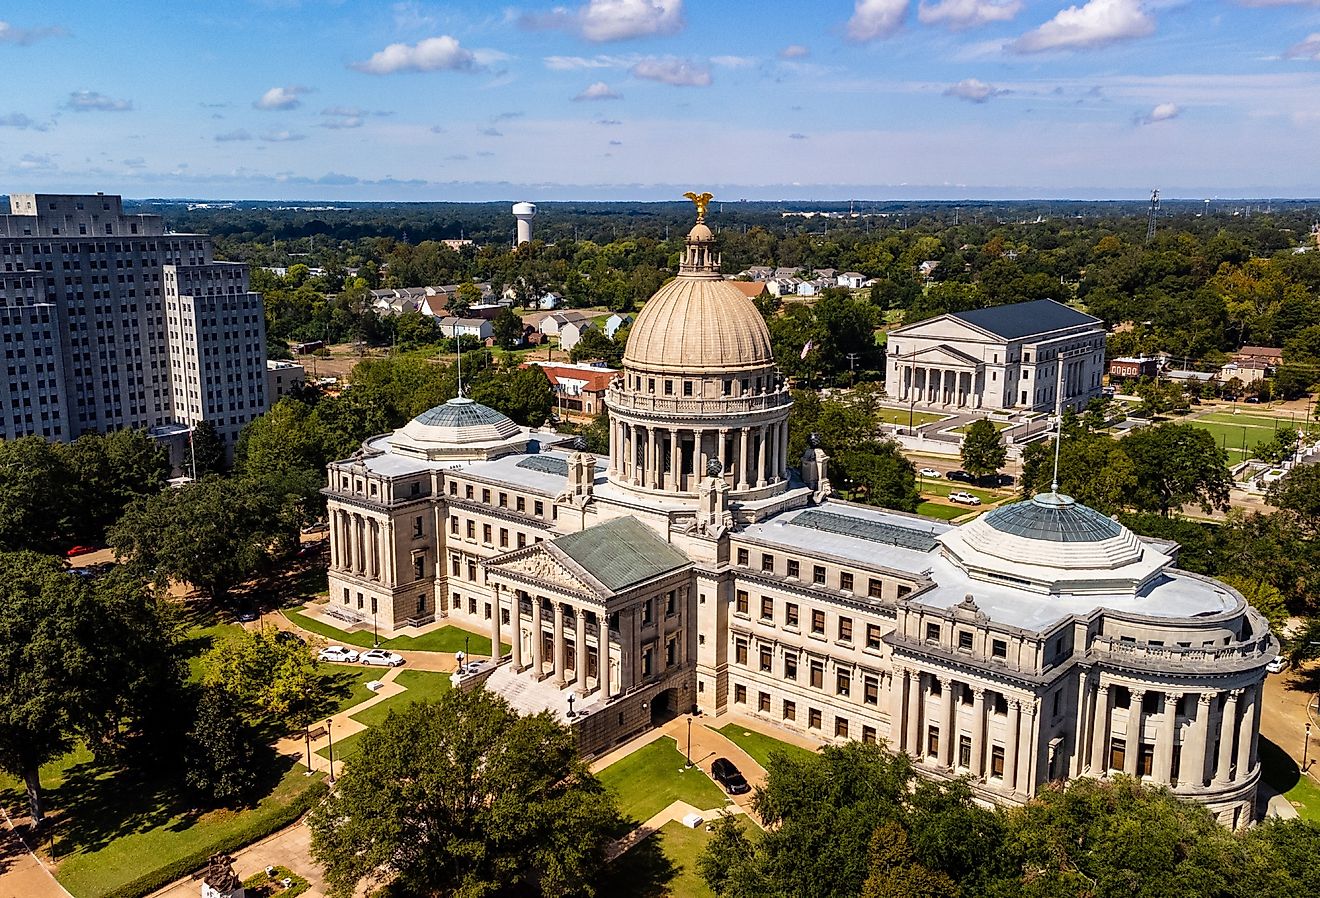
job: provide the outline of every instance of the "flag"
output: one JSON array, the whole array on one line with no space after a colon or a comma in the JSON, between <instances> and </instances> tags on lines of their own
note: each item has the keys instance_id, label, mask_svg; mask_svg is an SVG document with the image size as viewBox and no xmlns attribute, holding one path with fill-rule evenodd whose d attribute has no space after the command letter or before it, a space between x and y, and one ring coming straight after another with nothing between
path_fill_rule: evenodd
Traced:
<instances>
[{"instance_id":1,"label":"flag","mask_svg":"<svg viewBox=\"0 0 1320 898\"><path fill-rule=\"evenodd\" d=\"M808 340L801 350L800 359L804 360L812 349L813 347L813 340Z\"/></svg>"}]
</instances>

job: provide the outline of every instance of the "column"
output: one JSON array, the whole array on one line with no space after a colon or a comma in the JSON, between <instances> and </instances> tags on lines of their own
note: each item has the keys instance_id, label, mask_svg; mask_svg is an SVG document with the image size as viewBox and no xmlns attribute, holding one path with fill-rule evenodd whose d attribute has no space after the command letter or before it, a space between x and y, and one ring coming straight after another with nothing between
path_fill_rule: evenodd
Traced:
<instances>
[{"instance_id":1,"label":"column","mask_svg":"<svg viewBox=\"0 0 1320 898\"><path fill-rule=\"evenodd\" d=\"M944 715L941 727L941 736L939 758L940 766L946 768L952 768L955 757L953 747L955 739L956 717L957 702L955 692L955 682L949 679L941 679L941 683L944 706Z\"/></svg>"},{"instance_id":2,"label":"column","mask_svg":"<svg viewBox=\"0 0 1320 898\"><path fill-rule=\"evenodd\" d=\"M491 658L497 662L502 658L501 647L500 596L500 587L496 585L492 588L491 609Z\"/></svg>"},{"instance_id":3,"label":"column","mask_svg":"<svg viewBox=\"0 0 1320 898\"><path fill-rule=\"evenodd\" d=\"M1008 703L1008 722L1005 738L1005 761L1004 782L1010 791L1017 792L1017 773L1020 738L1021 705L1018 699L1011 699Z\"/></svg>"},{"instance_id":4,"label":"column","mask_svg":"<svg viewBox=\"0 0 1320 898\"><path fill-rule=\"evenodd\" d=\"M515 590L511 593L510 600L512 666L515 672L523 670L522 647L522 639L521 596L520 592Z\"/></svg>"},{"instance_id":5,"label":"column","mask_svg":"<svg viewBox=\"0 0 1320 898\"><path fill-rule=\"evenodd\" d=\"M1090 772L1096 776L1105 776L1108 770L1108 740L1110 705L1110 686L1103 682L1098 682L1094 710L1092 715L1093 733L1090 761Z\"/></svg>"},{"instance_id":6,"label":"column","mask_svg":"<svg viewBox=\"0 0 1320 898\"><path fill-rule=\"evenodd\" d=\"M586 640L585 612L584 608L579 607L574 610L575 624L575 670L578 695L586 696L588 690L587 672L588 668L588 652Z\"/></svg>"},{"instance_id":7,"label":"column","mask_svg":"<svg viewBox=\"0 0 1320 898\"><path fill-rule=\"evenodd\" d=\"M695 492L699 489L700 482L705 475L705 468L706 464L702 445L704 437L704 431L696 428L693 432L692 477L688 491Z\"/></svg>"},{"instance_id":8,"label":"column","mask_svg":"<svg viewBox=\"0 0 1320 898\"><path fill-rule=\"evenodd\" d=\"M554 612L553 625L553 646L554 682L557 687L561 688L566 684L565 673L565 667L564 612L563 605L557 601L553 605Z\"/></svg>"},{"instance_id":9,"label":"column","mask_svg":"<svg viewBox=\"0 0 1320 898\"><path fill-rule=\"evenodd\" d=\"M336 510L329 510L328 515L328 523L330 527L330 544L331 552L330 565L331 569L338 569L341 563L340 558L342 551L342 536L340 528L340 513Z\"/></svg>"},{"instance_id":10,"label":"column","mask_svg":"<svg viewBox=\"0 0 1320 898\"><path fill-rule=\"evenodd\" d=\"M973 777L979 779L984 775L986 713L986 689L978 687L974 691L973 699L972 744L972 755L970 772Z\"/></svg>"},{"instance_id":11,"label":"column","mask_svg":"<svg viewBox=\"0 0 1320 898\"><path fill-rule=\"evenodd\" d=\"M1177 732L1177 709L1181 697L1181 693L1164 693L1164 712L1160 722L1160 732L1155 749L1156 753L1154 774L1157 781L1162 784L1170 784L1172 777L1172 761Z\"/></svg>"},{"instance_id":12,"label":"column","mask_svg":"<svg viewBox=\"0 0 1320 898\"><path fill-rule=\"evenodd\" d=\"M1233 752L1237 741L1238 705L1241 690L1232 690L1229 694L1221 716L1217 770L1214 780L1214 784L1228 784L1231 780Z\"/></svg>"},{"instance_id":13,"label":"column","mask_svg":"<svg viewBox=\"0 0 1320 898\"><path fill-rule=\"evenodd\" d=\"M906 716L906 740L905 751L915 759L921 755L920 735L919 729L922 709L922 691L921 684L922 674L918 671L908 671L908 698Z\"/></svg>"},{"instance_id":14,"label":"column","mask_svg":"<svg viewBox=\"0 0 1320 898\"><path fill-rule=\"evenodd\" d=\"M789 439L789 431L787 421L781 425L780 442L780 463L781 467L780 474L782 479L787 479L788 475L788 469L790 462L788 455Z\"/></svg>"},{"instance_id":15,"label":"column","mask_svg":"<svg viewBox=\"0 0 1320 898\"><path fill-rule=\"evenodd\" d=\"M676 490L680 489L681 473L681 455L679 451L679 432L677 428L670 428L669 433L670 451L668 464L665 471L668 477L668 484L670 489Z\"/></svg>"},{"instance_id":16,"label":"column","mask_svg":"<svg viewBox=\"0 0 1320 898\"><path fill-rule=\"evenodd\" d=\"M767 467L767 439L769 432L768 425L762 424L759 429L759 437L757 471L757 486L761 487L765 486L768 480Z\"/></svg>"},{"instance_id":17,"label":"column","mask_svg":"<svg viewBox=\"0 0 1320 898\"><path fill-rule=\"evenodd\" d=\"M369 536L370 550L370 572L372 579L380 580L380 563L379 524L374 518L367 521L367 531Z\"/></svg>"},{"instance_id":18,"label":"column","mask_svg":"<svg viewBox=\"0 0 1320 898\"><path fill-rule=\"evenodd\" d=\"M724 464L728 442L728 428L720 428L718 434L718 442L716 447L715 456L721 464L725 479L732 485L733 481L733 473L730 466Z\"/></svg>"},{"instance_id":19,"label":"column","mask_svg":"<svg viewBox=\"0 0 1320 898\"><path fill-rule=\"evenodd\" d=\"M386 522L383 537L383 542L385 550L384 575L388 583L392 586L397 586L399 582L397 576L393 518ZM437 556L437 567L440 560Z\"/></svg>"},{"instance_id":20,"label":"column","mask_svg":"<svg viewBox=\"0 0 1320 898\"><path fill-rule=\"evenodd\" d=\"M532 608L532 632L531 645L532 661L535 677L539 680L543 673L543 613L542 600L540 596L532 596L531 600Z\"/></svg>"},{"instance_id":21,"label":"column","mask_svg":"<svg viewBox=\"0 0 1320 898\"><path fill-rule=\"evenodd\" d=\"M739 448L737 482L737 489L741 491L748 489L749 483L747 472L749 465L749 428L745 427L739 429Z\"/></svg>"},{"instance_id":22,"label":"column","mask_svg":"<svg viewBox=\"0 0 1320 898\"><path fill-rule=\"evenodd\" d=\"M1079 776L1086 768L1088 761L1088 752L1090 747L1088 726L1093 722L1090 710L1087 706L1089 693L1087 672L1083 670L1079 672L1075 714L1076 726L1068 772L1070 779Z\"/></svg>"},{"instance_id":23,"label":"column","mask_svg":"<svg viewBox=\"0 0 1320 898\"><path fill-rule=\"evenodd\" d=\"M1036 776L1035 772L1038 766L1036 762L1036 751L1038 744L1036 736L1036 704L1034 699L1023 703L1025 712L1019 728L1019 768L1017 782L1017 791L1029 796L1034 788Z\"/></svg>"},{"instance_id":24,"label":"column","mask_svg":"<svg viewBox=\"0 0 1320 898\"><path fill-rule=\"evenodd\" d=\"M1125 741L1125 757L1124 772L1131 776L1138 776L1138 759L1141 741L1142 725L1142 704L1144 700L1145 691L1131 690L1130 695L1130 701L1127 715Z\"/></svg>"},{"instance_id":25,"label":"column","mask_svg":"<svg viewBox=\"0 0 1320 898\"><path fill-rule=\"evenodd\" d=\"M1256 707L1255 699L1257 687L1249 686L1242 690L1241 709L1241 717L1238 729L1238 739L1236 778L1239 782L1249 776L1255 765L1253 755Z\"/></svg>"},{"instance_id":26,"label":"column","mask_svg":"<svg viewBox=\"0 0 1320 898\"><path fill-rule=\"evenodd\" d=\"M773 424L768 429L768 437L770 441L770 464L767 474L767 478L772 482L780 480L779 472L781 465L779 454L779 424Z\"/></svg>"},{"instance_id":27,"label":"column","mask_svg":"<svg viewBox=\"0 0 1320 898\"><path fill-rule=\"evenodd\" d=\"M904 723L904 717L903 710L906 697L906 684L908 672L900 667L894 667L890 676L889 707L890 730L889 739L889 748L896 752L905 752Z\"/></svg>"},{"instance_id":28,"label":"column","mask_svg":"<svg viewBox=\"0 0 1320 898\"><path fill-rule=\"evenodd\" d=\"M1181 755L1180 784L1184 782L1196 788L1202 788L1205 784L1206 753L1210 707L1214 697L1213 693L1200 693L1195 707L1195 716L1189 734L1190 738L1184 745L1184 749Z\"/></svg>"}]
</instances>

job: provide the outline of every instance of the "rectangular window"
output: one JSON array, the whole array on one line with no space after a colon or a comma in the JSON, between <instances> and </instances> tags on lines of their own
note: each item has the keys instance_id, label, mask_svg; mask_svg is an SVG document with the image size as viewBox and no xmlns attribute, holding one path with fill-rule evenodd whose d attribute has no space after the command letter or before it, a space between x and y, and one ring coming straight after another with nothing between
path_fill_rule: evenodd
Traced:
<instances>
[{"instance_id":1,"label":"rectangular window","mask_svg":"<svg viewBox=\"0 0 1320 898\"><path fill-rule=\"evenodd\" d=\"M542 500L536 500L534 503L534 515L538 517L542 517L544 513L544 508Z\"/></svg>"},{"instance_id":2,"label":"rectangular window","mask_svg":"<svg viewBox=\"0 0 1320 898\"><path fill-rule=\"evenodd\" d=\"M745 640L735 640L735 663L742 665L747 665L748 647Z\"/></svg>"},{"instance_id":3,"label":"rectangular window","mask_svg":"<svg viewBox=\"0 0 1320 898\"><path fill-rule=\"evenodd\" d=\"M878 705L878 677L868 675L864 677L864 704Z\"/></svg>"},{"instance_id":4,"label":"rectangular window","mask_svg":"<svg viewBox=\"0 0 1320 898\"><path fill-rule=\"evenodd\" d=\"M770 712L771 701L770 694L766 692L758 692L758 711L765 713Z\"/></svg>"},{"instance_id":5,"label":"rectangular window","mask_svg":"<svg viewBox=\"0 0 1320 898\"><path fill-rule=\"evenodd\" d=\"M422 580L425 576L425 559L424 555L415 555L413 559L414 580Z\"/></svg>"},{"instance_id":6,"label":"rectangular window","mask_svg":"<svg viewBox=\"0 0 1320 898\"><path fill-rule=\"evenodd\" d=\"M840 616L838 620L838 641L852 642L852 618Z\"/></svg>"},{"instance_id":7,"label":"rectangular window","mask_svg":"<svg viewBox=\"0 0 1320 898\"><path fill-rule=\"evenodd\" d=\"M808 724L811 729L820 729L822 725L822 714L819 709L811 708L809 711L809 719Z\"/></svg>"},{"instance_id":8,"label":"rectangular window","mask_svg":"<svg viewBox=\"0 0 1320 898\"><path fill-rule=\"evenodd\" d=\"M785 626L795 628L799 626L799 606L795 603L786 603L785 608Z\"/></svg>"},{"instance_id":9,"label":"rectangular window","mask_svg":"<svg viewBox=\"0 0 1320 898\"><path fill-rule=\"evenodd\" d=\"M761 568L762 572L770 573L774 573L774 556L770 554L762 554L761 559Z\"/></svg>"},{"instance_id":10,"label":"rectangular window","mask_svg":"<svg viewBox=\"0 0 1320 898\"><path fill-rule=\"evenodd\" d=\"M849 728L849 723L847 719L842 717L836 717L835 724L835 736L838 738L848 738Z\"/></svg>"},{"instance_id":11,"label":"rectangular window","mask_svg":"<svg viewBox=\"0 0 1320 898\"><path fill-rule=\"evenodd\" d=\"M1108 769L1115 771L1123 771L1125 767L1126 745L1126 740L1116 738L1111 740L1109 755Z\"/></svg>"},{"instance_id":12,"label":"rectangular window","mask_svg":"<svg viewBox=\"0 0 1320 898\"><path fill-rule=\"evenodd\" d=\"M1139 743L1139 752L1137 768L1137 773L1139 776L1148 777L1153 775L1154 750L1153 744L1147 743ZM1221 751L1224 747L1221 742ZM1227 750L1231 750L1230 746Z\"/></svg>"},{"instance_id":13,"label":"rectangular window","mask_svg":"<svg viewBox=\"0 0 1320 898\"><path fill-rule=\"evenodd\" d=\"M836 693L841 696L849 696L851 685L851 673L847 670L841 669L836 672Z\"/></svg>"},{"instance_id":14,"label":"rectangular window","mask_svg":"<svg viewBox=\"0 0 1320 898\"><path fill-rule=\"evenodd\" d=\"M736 557L738 566L747 566L749 563L749 550L745 548L738 548Z\"/></svg>"},{"instance_id":15,"label":"rectangular window","mask_svg":"<svg viewBox=\"0 0 1320 898\"><path fill-rule=\"evenodd\" d=\"M790 680L796 680L797 676L798 661L796 655L787 654L784 659L784 678Z\"/></svg>"},{"instance_id":16,"label":"rectangular window","mask_svg":"<svg viewBox=\"0 0 1320 898\"><path fill-rule=\"evenodd\" d=\"M1131 702L1131 693L1125 686L1115 686L1113 689L1113 697L1114 707L1122 709L1129 709Z\"/></svg>"},{"instance_id":17,"label":"rectangular window","mask_svg":"<svg viewBox=\"0 0 1320 898\"><path fill-rule=\"evenodd\" d=\"M927 756L932 757L938 756L940 743L940 732L937 726L932 725L928 727L927 738Z\"/></svg>"},{"instance_id":18,"label":"rectangular window","mask_svg":"<svg viewBox=\"0 0 1320 898\"><path fill-rule=\"evenodd\" d=\"M815 634L824 634L825 630L825 611L818 609L812 609L811 632Z\"/></svg>"},{"instance_id":19,"label":"rectangular window","mask_svg":"<svg viewBox=\"0 0 1320 898\"><path fill-rule=\"evenodd\" d=\"M814 688L823 689L823 678L824 666L822 662L814 660L810 662L810 685Z\"/></svg>"},{"instance_id":20,"label":"rectangular window","mask_svg":"<svg viewBox=\"0 0 1320 898\"><path fill-rule=\"evenodd\" d=\"M826 581L826 572L824 567L818 565L813 567L813 583L819 585L824 585Z\"/></svg>"},{"instance_id":21,"label":"rectangular window","mask_svg":"<svg viewBox=\"0 0 1320 898\"><path fill-rule=\"evenodd\" d=\"M999 639L992 639L992 649L991 653L993 658L1002 659L1006 659L1007 653L1007 645L1005 640Z\"/></svg>"},{"instance_id":22,"label":"rectangular window","mask_svg":"<svg viewBox=\"0 0 1320 898\"><path fill-rule=\"evenodd\" d=\"M879 625L873 624L867 624L866 637L866 647L869 649L878 650L881 646L881 629Z\"/></svg>"},{"instance_id":23,"label":"rectangular window","mask_svg":"<svg viewBox=\"0 0 1320 898\"><path fill-rule=\"evenodd\" d=\"M741 684L736 684L734 690L734 699L735 703L744 704L746 703L746 687Z\"/></svg>"},{"instance_id":24,"label":"rectangular window","mask_svg":"<svg viewBox=\"0 0 1320 898\"><path fill-rule=\"evenodd\" d=\"M853 590L854 582L854 575L849 572L840 572L840 590L851 592Z\"/></svg>"},{"instance_id":25,"label":"rectangular window","mask_svg":"<svg viewBox=\"0 0 1320 898\"><path fill-rule=\"evenodd\" d=\"M870 578L868 582L868 597L878 599L882 598L883 586L883 581L875 578Z\"/></svg>"},{"instance_id":26,"label":"rectangular window","mask_svg":"<svg viewBox=\"0 0 1320 898\"><path fill-rule=\"evenodd\" d=\"M482 496L481 500L483 504L490 504L491 498L491 491L488 489L482 489Z\"/></svg>"},{"instance_id":27,"label":"rectangular window","mask_svg":"<svg viewBox=\"0 0 1320 898\"><path fill-rule=\"evenodd\" d=\"M938 643L940 640L940 635L941 629L939 624L935 623L927 623L925 633L925 639L927 643Z\"/></svg>"},{"instance_id":28,"label":"rectangular window","mask_svg":"<svg viewBox=\"0 0 1320 898\"><path fill-rule=\"evenodd\" d=\"M877 734L875 728L864 725L862 729L862 742L865 744L875 744L877 740Z\"/></svg>"},{"instance_id":29,"label":"rectangular window","mask_svg":"<svg viewBox=\"0 0 1320 898\"><path fill-rule=\"evenodd\" d=\"M525 512L526 502L525 497L519 496L516 499L516 511L520 513Z\"/></svg>"},{"instance_id":30,"label":"rectangular window","mask_svg":"<svg viewBox=\"0 0 1320 898\"><path fill-rule=\"evenodd\" d=\"M996 745L992 747L991 755L990 774L992 778L1003 779L1004 775L1005 761L1005 749L1001 746Z\"/></svg>"},{"instance_id":31,"label":"rectangular window","mask_svg":"<svg viewBox=\"0 0 1320 898\"><path fill-rule=\"evenodd\" d=\"M414 518L413 537L415 538L419 538L423 536L423 516L418 516Z\"/></svg>"},{"instance_id":32,"label":"rectangular window","mask_svg":"<svg viewBox=\"0 0 1320 898\"><path fill-rule=\"evenodd\" d=\"M773 621L773 598L765 596L761 596L761 619L767 621Z\"/></svg>"},{"instance_id":33,"label":"rectangular window","mask_svg":"<svg viewBox=\"0 0 1320 898\"><path fill-rule=\"evenodd\" d=\"M796 707L794 702L786 700L783 703L783 718L786 720L796 720Z\"/></svg>"},{"instance_id":34,"label":"rectangular window","mask_svg":"<svg viewBox=\"0 0 1320 898\"><path fill-rule=\"evenodd\" d=\"M645 625L652 623L653 619L653 599L647 599L642 604L642 624Z\"/></svg>"},{"instance_id":35,"label":"rectangular window","mask_svg":"<svg viewBox=\"0 0 1320 898\"><path fill-rule=\"evenodd\" d=\"M500 547L508 548L509 543L509 532L507 528L500 528L499 535L499 543Z\"/></svg>"},{"instance_id":36,"label":"rectangular window","mask_svg":"<svg viewBox=\"0 0 1320 898\"><path fill-rule=\"evenodd\" d=\"M973 649L973 634L969 631L959 631L958 636L958 650L969 652Z\"/></svg>"},{"instance_id":37,"label":"rectangular window","mask_svg":"<svg viewBox=\"0 0 1320 898\"><path fill-rule=\"evenodd\" d=\"M482 531L482 537L483 543L488 544L492 543L492 525L488 524L483 524Z\"/></svg>"},{"instance_id":38,"label":"rectangular window","mask_svg":"<svg viewBox=\"0 0 1320 898\"><path fill-rule=\"evenodd\" d=\"M770 672L772 669L772 650L768 647L761 647L759 651L759 669L764 672Z\"/></svg>"},{"instance_id":39,"label":"rectangular window","mask_svg":"<svg viewBox=\"0 0 1320 898\"><path fill-rule=\"evenodd\" d=\"M791 578L798 578L800 571L800 565L798 560L794 559L789 559L787 562L787 576Z\"/></svg>"},{"instance_id":40,"label":"rectangular window","mask_svg":"<svg viewBox=\"0 0 1320 898\"><path fill-rule=\"evenodd\" d=\"M460 532L460 524L458 516L451 515L450 520L450 531L454 536L458 536Z\"/></svg>"},{"instance_id":41,"label":"rectangular window","mask_svg":"<svg viewBox=\"0 0 1320 898\"><path fill-rule=\"evenodd\" d=\"M475 540L476 535L475 526L475 522L469 519L466 523L466 535L468 539Z\"/></svg>"},{"instance_id":42,"label":"rectangular window","mask_svg":"<svg viewBox=\"0 0 1320 898\"><path fill-rule=\"evenodd\" d=\"M745 590L738 590L736 593L736 612L742 614L748 614L749 599L748 594Z\"/></svg>"},{"instance_id":43,"label":"rectangular window","mask_svg":"<svg viewBox=\"0 0 1320 898\"><path fill-rule=\"evenodd\" d=\"M971 767L972 746L970 736L964 735L959 735L958 758L958 766L962 768L967 769Z\"/></svg>"}]
</instances>

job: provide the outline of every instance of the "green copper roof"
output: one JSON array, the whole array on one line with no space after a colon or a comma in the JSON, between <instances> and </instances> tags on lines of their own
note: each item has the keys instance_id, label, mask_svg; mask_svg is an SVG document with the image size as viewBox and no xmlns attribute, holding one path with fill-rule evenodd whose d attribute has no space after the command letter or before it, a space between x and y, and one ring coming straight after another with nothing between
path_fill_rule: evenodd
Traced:
<instances>
[{"instance_id":1,"label":"green copper roof","mask_svg":"<svg viewBox=\"0 0 1320 898\"><path fill-rule=\"evenodd\" d=\"M553 545L586 570L611 591L619 592L639 583L690 565L686 556L663 540L650 528L629 516L605 522L578 533L566 535L554 540Z\"/></svg>"}]
</instances>

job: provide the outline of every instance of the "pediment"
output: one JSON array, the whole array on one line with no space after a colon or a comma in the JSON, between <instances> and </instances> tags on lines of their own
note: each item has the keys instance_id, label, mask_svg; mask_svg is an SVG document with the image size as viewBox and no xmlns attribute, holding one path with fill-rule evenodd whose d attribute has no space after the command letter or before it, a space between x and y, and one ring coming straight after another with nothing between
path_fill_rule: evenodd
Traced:
<instances>
[{"instance_id":1,"label":"pediment","mask_svg":"<svg viewBox=\"0 0 1320 898\"><path fill-rule=\"evenodd\" d=\"M905 365L910 357L915 364L948 367L966 367L979 368L983 362L955 348L943 344L924 348L911 356L903 355L901 364Z\"/></svg>"},{"instance_id":2,"label":"pediment","mask_svg":"<svg viewBox=\"0 0 1320 898\"><path fill-rule=\"evenodd\" d=\"M502 559L496 558L486 563L487 571L493 574L506 573L517 575L522 579L531 579L547 587L588 595L599 595L601 591L599 584L590 583L589 579L552 554L541 544L515 553Z\"/></svg>"},{"instance_id":3,"label":"pediment","mask_svg":"<svg viewBox=\"0 0 1320 898\"><path fill-rule=\"evenodd\" d=\"M906 337L933 340L945 340L982 343L990 342L1001 343L1001 339L950 314L946 314L899 328L891 332L891 337Z\"/></svg>"}]
</instances>

